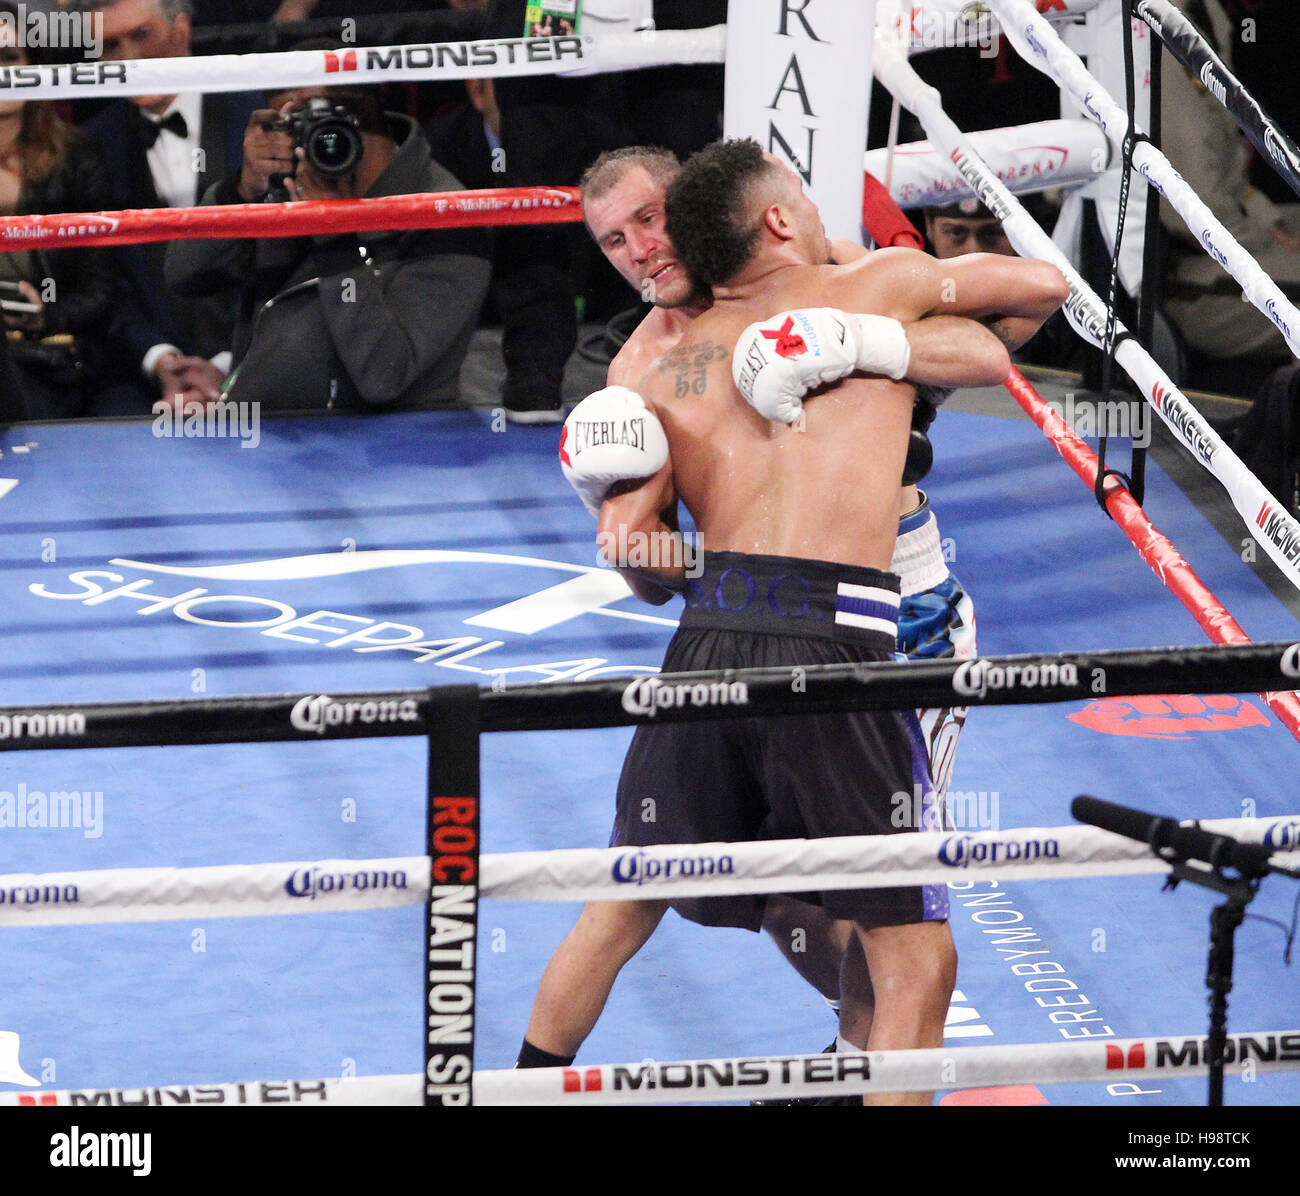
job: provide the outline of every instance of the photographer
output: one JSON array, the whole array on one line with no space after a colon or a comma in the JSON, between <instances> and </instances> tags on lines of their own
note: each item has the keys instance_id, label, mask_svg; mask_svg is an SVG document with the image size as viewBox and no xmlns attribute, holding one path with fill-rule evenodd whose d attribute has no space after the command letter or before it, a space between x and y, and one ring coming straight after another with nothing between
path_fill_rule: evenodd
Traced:
<instances>
[{"instance_id":1,"label":"photographer","mask_svg":"<svg viewBox=\"0 0 1300 1196\"><path fill-rule=\"evenodd\" d=\"M407 409L452 404L458 398L458 375L489 279L491 242L487 231L471 229L380 232L287 238L175 241L166 249L167 286L189 297L231 293L237 301L233 368L224 396L232 402L259 402L267 411L303 409ZM373 92L365 88L291 89L267 97L268 107L253 114L245 132L243 165L237 177L213 184L200 201L205 205L281 199L320 200L459 190L459 180L433 161L424 137L409 118L385 112Z\"/></svg>"}]
</instances>

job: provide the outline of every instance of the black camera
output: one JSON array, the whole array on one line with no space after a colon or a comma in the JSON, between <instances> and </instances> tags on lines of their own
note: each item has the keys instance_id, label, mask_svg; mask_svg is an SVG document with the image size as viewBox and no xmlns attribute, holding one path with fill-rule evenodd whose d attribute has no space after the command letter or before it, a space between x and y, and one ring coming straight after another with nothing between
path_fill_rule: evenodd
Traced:
<instances>
[{"instance_id":1,"label":"black camera","mask_svg":"<svg viewBox=\"0 0 1300 1196\"><path fill-rule=\"evenodd\" d=\"M345 177L355 170L365 151L359 119L345 107L322 97L312 97L304 107L288 115L286 123L295 145L303 149L306 162L320 175L332 177Z\"/></svg>"}]
</instances>

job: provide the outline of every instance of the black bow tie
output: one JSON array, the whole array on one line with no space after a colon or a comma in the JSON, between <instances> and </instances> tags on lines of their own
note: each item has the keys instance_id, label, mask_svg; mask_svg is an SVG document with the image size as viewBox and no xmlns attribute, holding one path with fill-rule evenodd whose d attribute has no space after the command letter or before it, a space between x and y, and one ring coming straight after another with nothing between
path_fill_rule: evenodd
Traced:
<instances>
[{"instance_id":1,"label":"black bow tie","mask_svg":"<svg viewBox=\"0 0 1300 1196\"><path fill-rule=\"evenodd\" d=\"M184 117L180 111L176 110L160 121L142 113L141 132L142 139L146 147L152 147L156 142L161 132L165 130L182 139L188 136L188 127Z\"/></svg>"}]
</instances>

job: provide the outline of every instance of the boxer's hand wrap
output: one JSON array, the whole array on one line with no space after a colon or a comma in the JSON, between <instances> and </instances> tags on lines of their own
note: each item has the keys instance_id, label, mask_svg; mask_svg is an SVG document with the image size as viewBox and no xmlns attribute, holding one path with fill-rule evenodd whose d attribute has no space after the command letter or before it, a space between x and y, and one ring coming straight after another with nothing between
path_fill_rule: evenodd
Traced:
<instances>
[{"instance_id":1,"label":"boxer's hand wrap","mask_svg":"<svg viewBox=\"0 0 1300 1196\"><path fill-rule=\"evenodd\" d=\"M861 370L898 380L904 377L910 364L910 350L902 324L887 317L848 314L831 308L791 310L750 326L741 334L733 355L733 381L749 403L767 419L791 424L798 420L805 393Z\"/></svg>"},{"instance_id":2,"label":"boxer's hand wrap","mask_svg":"<svg viewBox=\"0 0 1300 1196\"><path fill-rule=\"evenodd\" d=\"M611 386L590 395L572 410L565 422L560 439L559 454L562 471L591 514L598 517L603 500L610 487L616 482L653 476L668 460L668 442L660 421L636 392L622 386Z\"/></svg>"}]
</instances>

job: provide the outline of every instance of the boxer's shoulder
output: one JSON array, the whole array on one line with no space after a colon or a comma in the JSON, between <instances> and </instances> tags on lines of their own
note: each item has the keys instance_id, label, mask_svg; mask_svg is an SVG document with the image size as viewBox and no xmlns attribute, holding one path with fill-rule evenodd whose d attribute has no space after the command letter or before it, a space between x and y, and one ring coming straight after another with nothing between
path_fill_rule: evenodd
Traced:
<instances>
[{"instance_id":1,"label":"boxer's shoulder","mask_svg":"<svg viewBox=\"0 0 1300 1196\"><path fill-rule=\"evenodd\" d=\"M656 307L652 309L636 328L611 362L607 376L608 384L636 387L653 364L676 345L689 323L668 310Z\"/></svg>"}]
</instances>

